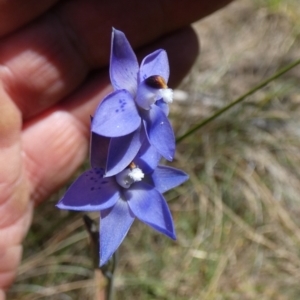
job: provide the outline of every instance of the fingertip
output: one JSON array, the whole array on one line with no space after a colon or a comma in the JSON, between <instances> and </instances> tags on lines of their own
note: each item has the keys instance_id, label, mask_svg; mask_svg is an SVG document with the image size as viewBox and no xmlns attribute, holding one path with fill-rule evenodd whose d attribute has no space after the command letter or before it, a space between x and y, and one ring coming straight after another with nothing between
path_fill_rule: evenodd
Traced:
<instances>
[{"instance_id":1,"label":"fingertip","mask_svg":"<svg viewBox=\"0 0 300 300\"><path fill-rule=\"evenodd\" d=\"M195 31L192 26L188 26L173 33L166 41L166 49L168 53L170 66L170 75L169 86L173 87L177 86L188 73L194 64L200 53L200 44L199 37Z\"/></svg>"},{"instance_id":2,"label":"fingertip","mask_svg":"<svg viewBox=\"0 0 300 300\"><path fill-rule=\"evenodd\" d=\"M0 300L5 300L6 298L6 296L3 290L0 290Z\"/></svg>"},{"instance_id":3,"label":"fingertip","mask_svg":"<svg viewBox=\"0 0 300 300\"><path fill-rule=\"evenodd\" d=\"M17 269L18 266L21 260L23 248L21 245L18 245L7 248L6 251L2 252L0 256L0 289L5 289L7 289L12 283L16 275ZM5 300L5 294L0 295L0 300L3 296ZM3 293L3 291L1 290L0 291Z\"/></svg>"}]
</instances>

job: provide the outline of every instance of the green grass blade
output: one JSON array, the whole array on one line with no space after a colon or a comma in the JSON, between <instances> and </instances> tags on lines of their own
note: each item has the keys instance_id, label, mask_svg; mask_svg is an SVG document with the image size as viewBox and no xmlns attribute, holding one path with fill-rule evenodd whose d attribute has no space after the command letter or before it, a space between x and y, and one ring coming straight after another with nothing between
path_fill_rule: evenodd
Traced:
<instances>
[{"instance_id":1,"label":"green grass blade","mask_svg":"<svg viewBox=\"0 0 300 300\"><path fill-rule=\"evenodd\" d=\"M207 124L231 108L244 100L250 95L254 93L268 84L274 80L278 78L287 72L295 67L300 64L300 58L292 63L283 68L270 77L263 81L259 84L226 106L216 112L216 113L197 124L190 129L185 133L177 138L176 141L177 144L189 136L193 133Z\"/></svg>"}]
</instances>

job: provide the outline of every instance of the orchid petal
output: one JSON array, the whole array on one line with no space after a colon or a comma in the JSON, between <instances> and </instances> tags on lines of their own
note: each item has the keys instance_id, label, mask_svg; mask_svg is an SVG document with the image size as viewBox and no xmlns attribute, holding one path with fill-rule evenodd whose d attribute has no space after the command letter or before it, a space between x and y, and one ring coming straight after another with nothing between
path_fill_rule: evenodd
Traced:
<instances>
[{"instance_id":1,"label":"orchid petal","mask_svg":"<svg viewBox=\"0 0 300 300\"><path fill-rule=\"evenodd\" d=\"M135 218L131 212L126 201L120 199L112 209L101 211L100 216L100 263L100 267L104 265L118 248L125 237L133 222Z\"/></svg>"},{"instance_id":2,"label":"orchid petal","mask_svg":"<svg viewBox=\"0 0 300 300\"><path fill-rule=\"evenodd\" d=\"M146 129L149 140L151 145L155 147L160 154L169 161L173 160L175 152L175 139L172 127L168 119L163 111L156 105L152 105L151 110L143 112L144 118L146 122Z\"/></svg>"},{"instance_id":3,"label":"orchid petal","mask_svg":"<svg viewBox=\"0 0 300 300\"><path fill-rule=\"evenodd\" d=\"M100 135L108 137L117 137L126 135L132 132L138 128L141 122L141 119L137 110L136 105L131 95L128 91L124 90L119 90L108 95L100 104L97 109L92 122L92 131Z\"/></svg>"},{"instance_id":4,"label":"orchid petal","mask_svg":"<svg viewBox=\"0 0 300 300\"><path fill-rule=\"evenodd\" d=\"M165 50L160 49L155 51L144 58L141 64L139 76L139 82L141 82L147 78L151 76L158 75L164 78L165 81L168 82L170 70L169 72L169 64L167 54Z\"/></svg>"},{"instance_id":5,"label":"orchid petal","mask_svg":"<svg viewBox=\"0 0 300 300\"><path fill-rule=\"evenodd\" d=\"M120 196L119 187L115 181L111 178L103 178L103 170L99 169L90 169L82 174L70 187L67 191L64 196L56 206L61 209L66 209L78 211L97 211L111 207L116 203Z\"/></svg>"},{"instance_id":6,"label":"orchid petal","mask_svg":"<svg viewBox=\"0 0 300 300\"><path fill-rule=\"evenodd\" d=\"M142 144L143 138L140 132L140 128L137 130L130 134L125 136L120 137L112 138L109 146L108 156L105 176L111 176L115 175L123 170L132 162L134 158L137 154Z\"/></svg>"},{"instance_id":7,"label":"orchid petal","mask_svg":"<svg viewBox=\"0 0 300 300\"><path fill-rule=\"evenodd\" d=\"M90 147L90 163L93 168L101 168L105 169L106 167L107 161L107 157L108 149L111 138L101 136L95 133L91 132Z\"/></svg>"},{"instance_id":8,"label":"orchid petal","mask_svg":"<svg viewBox=\"0 0 300 300\"><path fill-rule=\"evenodd\" d=\"M143 143L138 153L134 159L133 161L139 168L143 170L143 173L147 174L153 171L157 166L161 158L161 156L156 149L152 146L150 144L146 135L143 141Z\"/></svg>"},{"instance_id":9,"label":"orchid petal","mask_svg":"<svg viewBox=\"0 0 300 300\"><path fill-rule=\"evenodd\" d=\"M155 105L156 105L164 112L167 117L169 114L169 106L166 102L161 99L157 101L156 100Z\"/></svg>"},{"instance_id":10,"label":"orchid petal","mask_svg":"<svg viewBox=\"0 0 300 300\"><path fill-rule=\"evenodd\" d=\"M151 176L155 187L160 193L163 193L181 184L187 180L188 180L189 176L184 172L180 170L173 168L165 166L158 166L153 172Z\"/></svg>"},{"instance_id":11,"label":"orchid petal","mask_svg":"<svg viewBox=\"0 0 300 300\"><path fill-rule=\"evenodd\" d=\"M176 239L175 231L171 214L167 204L163 197L155 188L144 182L135 182L128 190L124 190L124 194L128 202L128 204L131 210L136 217L156 230L164 234L173 239Z\"/></svg>"},{"instance_id":12,"label":"orchid petal","mask_svg":"<svg viewBox=\"0 0 300 300\"><path fill-rule=\"evenodd\" d=\"M139 69L138 61L135 54L126 37L123 32L113 29L112 36L111 54L110 63L110 76L111 82L115 90L126 89L134 96L136 92L137 88L137 76Z\"/></svg>"}]
</instances>

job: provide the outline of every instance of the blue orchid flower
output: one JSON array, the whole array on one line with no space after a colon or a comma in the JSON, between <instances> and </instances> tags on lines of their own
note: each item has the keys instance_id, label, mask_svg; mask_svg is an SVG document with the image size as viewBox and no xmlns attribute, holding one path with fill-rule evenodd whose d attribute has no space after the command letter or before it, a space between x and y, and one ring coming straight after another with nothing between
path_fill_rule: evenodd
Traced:
<instances>
[{"instance_id":1,"label":"blue orchid flower","mask_svg":"<svg viewBox=\"0 0 300 300\"><path fill-rule=\"evenodd\" d=\"M98 107L93 118L92 125L92 132L104 137L110 138L107 161L104 167L107 176L115 175L125 168L133 159L136 155L144 141L148 141L158 152L161 155L168 160L172 161L175 151L175 140L173 131L170 123L167 117L168 113L168 103L172 101L172 90L168 88L167 83L169 76L169 65L167 55L164 50L158 50L150 54L143 59L140 68L135 54L123 32L114 29L112 35L112 40L110 66L110 78L114 91L103 100Z\"/></svg>"},{"instance_id":2,"label":"blue orchid flower","mask_svg":"<svg viewBox=\"0 0 300 300\"><path fill-rule=\"evenodd\" d=\"M117 249L125 237L133 222L137 218L154 229L173 239L177 239L171 214L166 201L162 195L165 192L179 185L188 179L188 175L177 169L165 166L157 165L159 157L156 150L150 144L143 144L138 153L129 166L114 176L106 177L104 169L98 168L93 168L83 173L70 187L57 205L58 208L79 211L100 211L100 266L104 265ZM95 134L92 139L92 147L91 156L94 156L97 143L99 142L98 138ZM90 158L92 162L96 162L97 159Z\"/></svg>"}]
</instances>

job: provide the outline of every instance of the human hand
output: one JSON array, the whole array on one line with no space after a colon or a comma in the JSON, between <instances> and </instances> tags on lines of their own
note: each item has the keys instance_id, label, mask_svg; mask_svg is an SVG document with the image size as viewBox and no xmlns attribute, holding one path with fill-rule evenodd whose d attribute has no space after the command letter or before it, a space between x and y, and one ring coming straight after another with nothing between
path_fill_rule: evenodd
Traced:
<instances>
[{"instance_id":1,"label":"human hand","mask_svg":"<svg viewBox=\"0 0 300 300\"><path fill-rule=\"evenodd\" d=\"M86 157L88 145L90 118L99 102L111 89L106 68L109 59L111 27L123 30L133 46L140 49L139 53L143 56L153 50L163 48L167 50L170 62L171 73L170 86L180 81L189 69L198 53L198 44L196 36L190 27L186 27L192 22L210 13L229 2L228 0L203 1L138 1L118 0L112 1L78 0L67 1L47 0L42 1L34 0L24 1L0 1L0 172L0 300L5 299L4 291L13 281L17 267L21 258L22 248L21 244L30 224L34 205L47 197L67 180Z\"/></svg>"}]
</instances>

